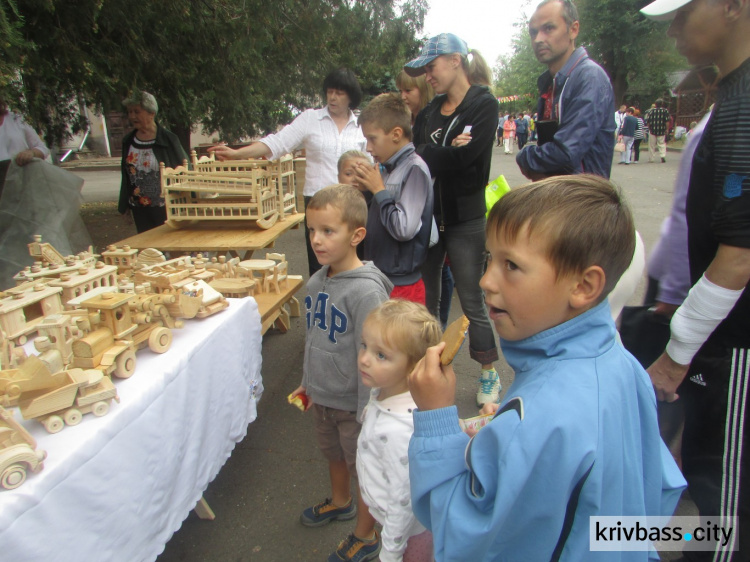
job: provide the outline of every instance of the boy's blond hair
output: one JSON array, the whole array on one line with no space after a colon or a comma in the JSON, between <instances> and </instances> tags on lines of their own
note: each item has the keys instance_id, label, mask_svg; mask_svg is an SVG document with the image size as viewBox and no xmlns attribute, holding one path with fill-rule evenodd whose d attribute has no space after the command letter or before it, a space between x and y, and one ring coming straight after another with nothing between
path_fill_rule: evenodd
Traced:
<instances>
[{"instance_id":1,"label":"boy's blond hair","mask_svg":"<svg viewBox=\"0 0 750 562\"><path fill-rule=\"evenodd\" d=\"M525 226L529 236L542 235L546 239L547 257L556 270L557 277L580 273L592 265L599 265L605 272L605 284L599 302L609 294L631 262L635 247L635 231L632 215L618 188L608 180L594 175L583 174L551 177L510 191L495 204L489 214L486 230L486 236L502 236L512 243Z\"/></svg>"},{"instance_id":2,"label":"boy's blond hair","mask_svg":"<svg viewBox=\"0 0 750 562\"><path fill-rule=\"evenodd\" d=\"M380 328L384 340L389 346L393 347L406 354L408 359L408 370L411 371L416 364L426 353L427 348L438 344L442 336L442 332L439 321L430 313L425 306L414 302L401 299L392 299L384 302L370 312L365 320L364 325L375 324Z\"/></svg>"},{"instance_id":3,"label":"boy's blond hair","mask_svg":"<svg viewBox=\"0 0 750 562\"><path fill-rule=\"evenodd\" d=\"M418 89L420 93L420 105L419 110L423 109L432 99L435 95L434 90L430 84L426 82L424 75L413 77L409 76L403 69L396 77L396 85L399 90L410 90L414 88Z\"/></svg>"},{"instance_id":4,"label":"boy's blond hair","mask_svg":"<svg viewBox=\"0 0 750 562\"><path fill-rule=\"evenodd\" d=\"M342 220L351 230L365 227L368 213L367 205L363 194L355 188L350 185L342 184L333 184L322 189L315 193L308 204L307 209L318 210L322 210L330 206L340 211Z\"/></svg>"},{"instance_id":5,"label":"boy's blond hair","mask_svg":"<svg viewBox=\"0 0 750 562\"><path fill-rule=\"evenodd\" d=\"M358 150L350 150L343 153L340 157L337 164L337 170L339 174L340 174L344 165L348 160L355 159L363 159L371 163L372 163L372 160L368 154L362 151Z\"/></svg>"},{"instance_id":6,"label":"boy's blond hair","mask_svg":"<svg viewBox=\"0 0 750 562\"><path fill-rule=\"evenodd\" d=\"M408 107L398 94L392 93L387 93L376 96L362 111L358 119L358 126L370 123L388 133L397 127L401 128L406 139L410 141L412 138L411 117L411 113Z\"/></svg>"}]
</instances>

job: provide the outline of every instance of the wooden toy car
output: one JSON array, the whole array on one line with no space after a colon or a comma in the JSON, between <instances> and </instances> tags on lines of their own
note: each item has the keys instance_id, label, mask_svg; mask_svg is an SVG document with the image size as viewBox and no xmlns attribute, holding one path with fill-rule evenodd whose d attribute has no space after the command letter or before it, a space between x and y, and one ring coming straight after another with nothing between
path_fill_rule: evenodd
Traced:
<instances>
[{"instance_id":1,"label":"wooden toy car","mask_svg":"<svg viewBox=\"0 0 750 562\"><path fill-rule=\"evenodd\" d=\"M27 472L37 473L43 469L43 462L46 457L46 451L36 449L37 445L32 436L13 417L12 413L0 406L0 486L8 490L17 488L24 483L27 477Z\"/></svg>"}]
</instances>

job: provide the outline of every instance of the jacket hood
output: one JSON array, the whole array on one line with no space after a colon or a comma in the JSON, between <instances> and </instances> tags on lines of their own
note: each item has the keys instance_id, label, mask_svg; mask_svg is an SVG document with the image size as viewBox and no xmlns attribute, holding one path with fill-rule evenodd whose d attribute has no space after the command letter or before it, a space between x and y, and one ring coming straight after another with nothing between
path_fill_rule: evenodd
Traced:
<instances>
[{"instance_id":1,"label":"jacket hood","mask_svg":"<svg viewBox=\"0 0 750 562\"><path fill-rule=\"evenodd\" d=\"M381 285L388 294L392 291L393 285L386 275L379 270L372 261L363 261L363 266L347 271L339 273L332 277L328 278L328 282L335 282L339 280L346 280L356 278L367 279ZM321 268L323 278L327 278L330 266L326 265Z\"/></svg>"},{"instance_id":2,"label":"jacket hood","mask_svg":"<svg viewBox=\"0 0 750 562\"><path fill-rule=\"evenodd\" d=\"M471 85L464 98L454 111L454 113L460 113L465 111L475 103L479 99L488 95L494 99L489 87L480 85ZM429 105L433 108L438 107L442 104L447 94L440 94L435 96Z\"/></svg>"}]
</instances>

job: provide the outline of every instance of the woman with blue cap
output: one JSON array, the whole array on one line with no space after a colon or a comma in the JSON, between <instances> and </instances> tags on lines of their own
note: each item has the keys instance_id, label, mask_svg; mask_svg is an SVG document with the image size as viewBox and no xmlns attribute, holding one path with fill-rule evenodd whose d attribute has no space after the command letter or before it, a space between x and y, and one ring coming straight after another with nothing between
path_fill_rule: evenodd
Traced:
<instances>
[{"instance_id":1,"label":"woman with blue cap","mask_svg":"<svg viewBox=\"0 0 750 562\"><path fill-rule=\"evenodd\" d=\"M489 66L479 53L468 48L466 43L454 34L443 33L428 40L418 57L405 65L404 71L411 76L423 75L438 95L418 114L414 127L414 143L420 156L425 160L434 178L435 203L434 214L439 233L439 242L429 250L422 272L425 285L427 308L437 316L440 296L441 270L446 253L450 259L462 310L469 320L470 356L482 365L477 396L478 405L499 401L500 381L492 363L499 357L479 282L483 272L485 253L485 206L484 191L489 179L493 142L498 124L498 102L490 91L491 73Z\"/></svg>"}]
</instances>

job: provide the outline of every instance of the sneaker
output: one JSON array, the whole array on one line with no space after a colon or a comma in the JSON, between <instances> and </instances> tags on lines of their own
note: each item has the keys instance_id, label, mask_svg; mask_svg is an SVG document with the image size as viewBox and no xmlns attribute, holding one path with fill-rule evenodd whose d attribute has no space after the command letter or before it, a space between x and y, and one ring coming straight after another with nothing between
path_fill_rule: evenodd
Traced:
<instances>
[{"instance_id":1,"label":"sneaker","mask_svg":"<svg viewBox=\"0 0 750 562\"><path fill-rule=\"evenodd\" d=\"M482 371L479 381L479 388L476 399L477 403L480 408L487 403L499 403L499 394L502 388L498 374L494 368L489 370L482 370Z\"/></svg>"},{"instance_id":2,"label":"sneaker","mask_svg":"<svg viewBox=\"0 0 750 562\"><path fill-rule=\"evenodd\" d=\"M666 163L666 159L665 158L661 158L661 162L664 163Z\"/></svg>"},{"instance_id":3,"label":"sneaker","mask_svg":"<svg viewBox=\"0 0 750 562\"><path fill-rule=\"evenodd\" d=\"M338 507L332 504L328 497L325 501L308 508L304 510L300 516L300 520L303 525L310 527L318 527L326 524L334 520L341 520L339 521L350 520L356 516L356 508L351 497L346 506Z\"/></svg>"},{"instance_id":4,"label":"sneaker","mask_svg":"<svg viewBox=\"0 0 750 562\"><path fill-rule=\"evenodd\" d=\"M366 541L357 537L353 534L349 534L348 537L341 542L336 550L328 558L328 562L361 562L377 560L380 552L382 543L379 533L375 529L375 537L369 541Z\"/></svg>"}]
</instances>

